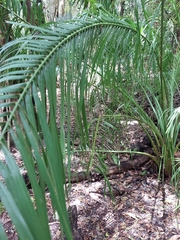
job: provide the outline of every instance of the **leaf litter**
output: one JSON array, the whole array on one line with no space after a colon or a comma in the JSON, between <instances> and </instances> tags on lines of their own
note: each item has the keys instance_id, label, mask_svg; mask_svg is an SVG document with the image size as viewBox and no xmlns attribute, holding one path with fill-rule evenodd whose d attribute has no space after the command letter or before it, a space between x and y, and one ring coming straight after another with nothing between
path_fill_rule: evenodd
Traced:
<instances>
[{"instance_id":1,"label":"leaf litter","mask_svg":"<svg viewBox=\"0 0 180 240\"><path fill-rule=\"evenodd\" d=\"M67 206L75 206L77 209L77 226L79 230L79 238L73 239L96 240L106 239L139 240L159 240L163 239L172 240L180 239L180 212L177 207L179 203L173 187L169 179L165 179L164 184L158 180L155 168L151 160L141 168L125 172L120 174L116 174L113 178L109 180L112 191L112 195L105 180L96 181L92 182L84 181L72 184L70 190L67 203ZM49 194L47 191L46 196L48 213L49 225L53 240L62 239L62 234L59 227L59 222L53 211ZM144 137L142 131L138 130L136 125L131 125L127 134L124 138L128 145L133 145L137 147L143 144ZM17 240L18 236L8 215L1 204L1 221L9 240ZM76 163L74 167L72 164L72 169L77 171L82 168L81 161L82 156L75 155ZM110 156L106 160L107 165L111 165L113 161ZM22 166L21 160L16 156L17 165ZM33 195L30 189L30 195ZM84 157L88 159L88 155ZM134 160L137 157L133 156Z\"/></svg>"}]
</instances>

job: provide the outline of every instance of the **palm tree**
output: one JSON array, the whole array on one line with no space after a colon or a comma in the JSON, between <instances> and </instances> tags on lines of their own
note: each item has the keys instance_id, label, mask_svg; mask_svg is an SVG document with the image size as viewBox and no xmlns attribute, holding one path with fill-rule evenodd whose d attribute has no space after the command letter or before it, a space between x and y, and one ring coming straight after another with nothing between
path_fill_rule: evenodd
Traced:
<instances>
[{"instance_id":1,"label":"palm tree","mask_svg":"<svg viewBox=\"0 0 180 240\"><path fill-rule=\"evenodd\" d=\"M70 126L71 108L71 100L75 99L76 114L82 140L82 146L91 148L88 130L88 121L86 115L86 108L87 102L95 93L91 91L90 97L86 99L88 89L95 78L99 77L99 85L94 85L98 91L98 100L103 99L107 96L117 104L123 104L123 111L117 117L123 118L136 119L149 137L155 154L151 156L163 173L171 174L174 169L174 155L178 150L176 146L179 127L178 121L179 113L173 104L173 97L178 85L178 70L179 58L178 52L173 54L171 42L172 35L168 27L169 20L165 18L165 6L164 1L159 1L157 6L151 14L149 14L149 6L142 1L135 1L133 14L128 17L119 17L113 1L99 1L103 4L96 4L92 1L81 1L85 9L82 14L73 19L63 22L57 22L46 24L42 27L22 23L18 25L14 22L15 30L20 29L32 34L20 37L4 45L0 50L1 62L0 67L2 88L0 89L1 109L0 118L7 117L7 122L1 122L2 128L0 139L0 145L5 157L6 163L0 161L0 171L3 179L0 183L0 197L16 228L20 239L51 239L46 208L45 188L49 190L53 207L58 214L62 228L68 239L73 239L67 213L64 188L65 176L64 157L68 156L68 171L70 171L71 156L70 145L71 130ZM32 202L23 179L7 145L4 137L6 132L10 133L13 142L20 153L29 176L34 195L34 205ZM150 106L156 122L146 112L136 97L136 91L142 96L141 103L146 99ZM7 239L1 225L0 230L1 239ZM58 93L61 101L56 101ZM4 107L9 110L4 112Z\"/></svg>"}]
</instances>

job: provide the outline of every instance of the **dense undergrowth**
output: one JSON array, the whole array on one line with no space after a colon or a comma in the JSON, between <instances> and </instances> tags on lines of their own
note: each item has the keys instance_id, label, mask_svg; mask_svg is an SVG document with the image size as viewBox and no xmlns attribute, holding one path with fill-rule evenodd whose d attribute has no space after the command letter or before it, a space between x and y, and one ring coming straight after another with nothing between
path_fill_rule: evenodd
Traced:
<instances>
[{"instance_id":1,"label":"dense undergrowth","mask_svg":"<svg viewBox=\"0 0 180 240\"><path fill-rule=\"evenodd\" d=\"M80 140L81 151L91 150L91 154L87 170L91 169L93 156L97 154L100 165L103 165L102 156L106 151L114 151L107 146L96 146L98 133L113 145L110 134L116 134L119 121L137 121L150 140L153 151L152 158L158 166L160 179L164 179L164 175L172 176L173 183L178 190L179 178L179 141L178 137L179 129L179 107L174 106L174 97L179 90L179 44L178 40L179 20L179 5L175 0L167 1L162 0L153 5L149 2L135 1L131 12L128 8L123 12L118 12L113 2L107 1L96 2L92 1L82 1L85 9L75 18L64 22L60 21L45 23L46 17L42 10L42 5L32 5L36 11L31 11L31 19L28 14L28 7L19 1L0 1L2 11L4 19L12 21L0 24L1 30L0 69L1 75L0 79L1 87L0 91L1 123L2 129L0 137L0 144L6 158L6 164L0 162L0 171L4 181L0 181L0 197L14 224L21 239L50 239L44 191L48 187L54 209L58 213L62 228L68 239L73 239L66 209L64 186L65 180L64 159L68 157L68 176L70 180L71 158L72 154L71 147L72 142L71 115L72 105L75 110L75 138ZM32 202L23 179L6 143L9 135L15 146L19 150L30 179L35 198L36 210ZM89 118L90 112L95 110L97 105L98 110L96 118ZM0 232L1 239L7 239L1 225ZM57 85L60 92L60 102L57 98ZM39 180L35 179L38 170ZM132 153L131 149L126 148L127 152ZM117 163L116 155L112 155ZM97 153L100 149L102 154Z\"/></svg>"}]
</instances>

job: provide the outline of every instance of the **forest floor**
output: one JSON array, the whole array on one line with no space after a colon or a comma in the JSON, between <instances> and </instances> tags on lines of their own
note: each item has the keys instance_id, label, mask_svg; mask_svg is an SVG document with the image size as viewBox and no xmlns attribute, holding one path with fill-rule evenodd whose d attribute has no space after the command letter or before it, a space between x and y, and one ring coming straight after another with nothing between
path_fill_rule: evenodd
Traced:
<instances>
[{"instance_id":1,"label":"forest floor","mask_svg":"<svg viewBox=\"0 0 180 240\"><path fill-rule=\"evenodd\" d=\"M90 240L88 239L97 240L105 239L120 240L129 240L173 240L180 239L180 212L177 207L179 203L173 187L169 178L165 179L164 183L158 180L158 174L156 166L150 158L147 162L140 167L125 171L119 174L114 174L109 176L109 181L113 195L113 200L109 189L105 180L95 181L88 181L72 184L71 192L69 196L69 206L77 206L77 214L79 233L83 237L79 239ZM148 142L146 136L139 126L137 122L131 121L121 131L120 138L126 146L130 146L132 150L150 152L152 151L151 147ZM132 156L125 154L116 155L121 160L133 161L140 160L143 155L136 154ZM115 155L110 155L104 160L109 169L113 163L112 159ZM118 140L116 139L115 147L118 149Z\"/></svg>"},{"instance_id":2,"label":"forest floor","mask_svg":"<svg viewBox=\"0 0 180 240\"><path fill-rule=\"evenodd\" d=\"M100 239L117 240L173 240L180 239L180 212L178 208L179 201L169 178L165 179L164 183L158 180L158 175L156 167L151 159L148 159L143 165L112 174L108 176L110 189L108 186L108 182L103 179L94 178L88 179L71 184L67 203L67 207L75 207L74 223L77 223L77 232L75 240L102 240ZM147 138L137 122L133 121L125 124L121 122L121 126L117 123L118 128L114 129L111 127L104 128L103 121L99 124L99 133L95 140L95 144L98 149L119 149L123 150L130 149L147 153L152 152L152 148L147 140ZM136 160L136 162L141 161L143 155L135 154L131 155L126 153L122 154L112 152L112 154L105 153L100 156L108 169L122 161L132 162ZM59 227L59 221L54 215L48 191L46 194L49 224L53 240L58 240L63 238ZM72 168L73 172L79 173L85 170L91 156L88 154L80 154L76 150L72 160ZM1 204L1 211L0 218L9 240L17 240L18 237L9 217ZM12 153L21 169L23 163L19 157L18 149L12 148ZM95 154L91 160L92 166L101 166ZM80 143L77 136L73 144L74 150L78 149ZM91 130L95 133L97 124L93 124ZM98 106L98 111L93 114L98 116L102 114ZM72 128L75 126L74 118L72 118ZM29 189L30 194L33 196L31 189ZM92 170L98 170L96 169L92 167ZM94 141L93 136L91 141Z\"/></svg>"},{"instance_id":3,"label":"forest floor","mask_svg":"<svg viewBox=\"0 0 180 240\"><path fill-rule=\"evenodd\" d=\"M157 169L150 158L143 166L117 174L111 175L109 179L112 195L104 179L100 180L84 181L72 184L67 205L75 207L77 211L75 216L77 223L78 232L79 236L73 239L96 240L106 239L133 240L153 240L158 239L173 240L180 239L180 212L178 209L178 199L169 178L165 180L164 184L158 180ZM49 193L46 193L49 222L49 224L53 240L63 239L59 227L59 221L56 219L52 209ZM127 135L125 139L136 146L145 144L143 139L145 139L143 133L139 130L137 125L134 123L128 127ZM0 218L9 240L17 240L18 238L10 219L6 212L2 208ZM81 156L75 155L73 161L76 165L77 171L82 171L82 158L88 160L88 156ZM107 157L106 161L107 165L112 163L111 157ZM129 155L125 154L121 157L131 160ZM21 160L17 160L18 165L22 164ZM135 154L132 159L135 160L137 156ZM145 145L146 152L149 147Z\"/></svg>"},{"instance_id":4,"label":"forest floor","mask_svg":"<svg viewBox=\"0 0 180 240\"><path fill-rule=\"evenodd\" d=\"M70 205L76 205L78 212L78 227L81 228L81 234L84 240L93 239L93 240L108 239L120 239L124 240L129 239L138 240L147 239L180 239L180 233L179 229L180 225L180 216L179 212L175 210L177 206L177 200L174 194L173 189L168 180L167 179L164 185L158 183L157 176L151 175L142 176L142 171L131 171L118 175L116 179L110 180L111 186L113 190L114 201L112 201L109 191L105 190L105 185L104 181L88 183L88 182L73 184L70 199Z\"/></svg>"},{"instance_id":5,"label":"forest floor","mask_svg":"<svg viewBox=\"0 0 180 240\"><path fill-rule=\"evenodd\" d=\"M178 203L172 187L167 179L163 187L158 181L156 176L152 175L146 176L142 176L142 170L138 171L131 171L118 175L117 178L110 181L113 190L114 198L114 202L111 198L108 190L104 196L105 185L103 180L99 182L85 182L73 184L69 198L69 204L77 207L77 214L79 233L79 239L89 240L112 239L128 240L157 239L173 240L180 239L180 213L176 209ZM55 219L48 194L47 195L47 202L49 222L53 240L62 239L59 227L59 223L57 219ZM4 227L9 240L16 240L18 238L10 220L6 212L1 212L1 221Z\"/></svg>"}]
</instances>

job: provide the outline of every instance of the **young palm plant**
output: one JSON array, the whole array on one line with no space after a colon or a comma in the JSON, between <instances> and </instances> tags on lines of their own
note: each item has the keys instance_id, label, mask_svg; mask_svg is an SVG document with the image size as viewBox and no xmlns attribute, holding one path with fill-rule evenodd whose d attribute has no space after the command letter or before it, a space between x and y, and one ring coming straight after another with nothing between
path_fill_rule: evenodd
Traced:
<instances>
[{"instance_id":1,"label":"young palm plant","mask_svg":"<svg viewBox=\"0 0 180 240\"><path fill-rule=\"evenodd\" d=\"M134 20L127 18L119 18L109 13L100 5L92 4L92 11L87 11L76 19L61 23L54 23L43 28L21 24L24 28L31 29L32 35L19 38L2 47L0 53L1 59L0 70L1 74L0 81L3 86L0 90L1 109L0 118L7 117L7 121L2 123L2 131L0 137L0 146L7 162L0 161L0 171L2 178L0 185L0 197L15 226L20 239L51 239L47 216L45 192L47 188L50 193L53 208L58 214L62 229L66 235L67 239L73 239L67 213L64 188L66 180L64 161L66 154L69 160L68 169L70 171L70 126L71 108L72 86L75 90L76 113L81 132L83 148L90 147L86 114L86 95L88 84L96 75L100 76L100 87L103 98L109 86L112 90L108 92L110 98L123 100L123 114L130 119L136 119L150 138L156 156L151 156L160 168L163 164L163 169L170 175L172 160L174 156L177 136L178 124L174 125L174 131L171 127L172 117L168 123L168 118L173 111L173 95L177 85L177 68L178 60L173 55L171 49L163 49L169 45L164 43L164 6L162 1L154 15L150 19L143 4L140 16L144 15L143 21L140 21L138 4L135 8ZM34 196L33 203L17 165L6 144L4 137L6 132L10 132L13 143L19 151L29 176ZM135 90L140 92L148 102L157 121L155 123L138 102L134 93ZM156 33L152 26L156 22L159 11L161 9L160 33ZM1 225L0 230L1 239L7 239ZM15 81L13 85L3 83ZM3 108L8 108L9 112L3 112ZM173 132L173 141L169 129ZM38 171L39 179L35 178ZM61 97L57 102L57 95Z\"/></svg>"}]
</instances>

